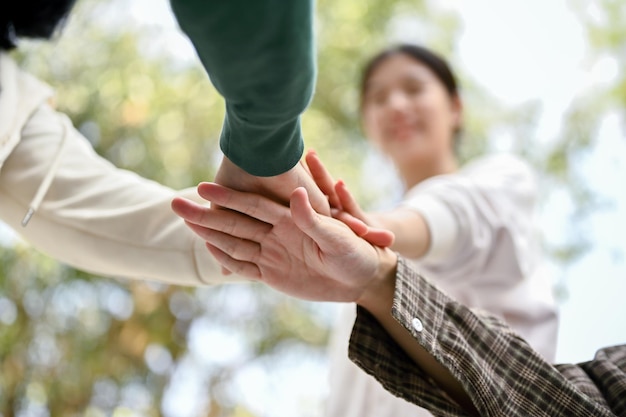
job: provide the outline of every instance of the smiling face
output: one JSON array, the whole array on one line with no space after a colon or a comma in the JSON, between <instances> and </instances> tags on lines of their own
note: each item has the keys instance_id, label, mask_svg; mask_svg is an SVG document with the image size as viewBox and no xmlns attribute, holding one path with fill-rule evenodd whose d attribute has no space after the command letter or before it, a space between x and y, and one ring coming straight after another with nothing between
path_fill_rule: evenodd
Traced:
<instances>
[{"instance_id":1,"label":"smiling face","mask_svg":"<svg viewBox=\"0 0 626 417\"><path fill-rule=\"evenodd\" d=\"M417 169L424 164L430 165L434 162L452 157L454 159L454 136L460 126L461 116L461 102L457 95L452 96L438 77L429 67L416 59L402 52L396 52L386 57L373 68L364 85L362 107L363 127L367 136L402 170L413 166Z\"/></svg>"}]
</instances>

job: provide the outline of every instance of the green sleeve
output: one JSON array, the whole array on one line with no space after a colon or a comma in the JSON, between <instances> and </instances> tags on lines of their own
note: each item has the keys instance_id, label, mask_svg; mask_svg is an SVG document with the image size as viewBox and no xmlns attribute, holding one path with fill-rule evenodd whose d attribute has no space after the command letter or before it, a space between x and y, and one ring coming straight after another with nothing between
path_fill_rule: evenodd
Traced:
<instances>
[{"instance_id":1,"label":"green sleeve","mask_svg":"<svg viewBox=\"0 0 626 417\"><path fill-rule=\"evenodd\" d=\"M298 162L303 153L303 142L301 134L300 116L310 102L315 84L315 53L313 41L313 0L171 0L172 8L182 29L190 38L211 80L226 102L226 114L220 140L221 149L231 161L253 175L272 176L286 172Z\"/></svg>"}]
</instances>

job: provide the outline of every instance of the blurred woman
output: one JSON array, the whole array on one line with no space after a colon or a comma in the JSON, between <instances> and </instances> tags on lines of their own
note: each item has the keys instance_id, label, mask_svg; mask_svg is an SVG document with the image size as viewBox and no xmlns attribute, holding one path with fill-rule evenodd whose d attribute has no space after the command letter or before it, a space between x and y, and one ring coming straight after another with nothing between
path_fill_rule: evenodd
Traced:
<instances>
[{"instance_id":1,"label":"blurred woman","mask_svg":"<svg viewBox=\"0 0 626 417\"><path fill-rule=\"evenodd\" d=\"M396 235L392 249L413 260L420 271L446 292L467 306L486 310L501 317L549 361L554 360L558 323L550 282L541 270L541 259L533 221L536 187L532 171L523 161L511 155L493 155L479 158L460 167L455 151L462 127L462 103L455 77L446 61L428 49L413 45L402 45L380 52L365 66L361 86L361 115L364 132L374 145L393 162L406 188L403 200L396 208L386 212L363 213L341 181L334 185L315 154L307 154L307 161L318 183L331 198L331 202L370 225L390 229ZM331 342L329 417L371 417L429 415L426 411L393 396L383 389L376 381L350 362L346 354L349 336L355 317L354 306L345 305Z\"/></svg>"},{"instance_id":2,"label":"blurred woman","mask_svg":"<svg viewBox=\"0 0 626 417\"><path fill-rule=\"evenodd\" d=\"M72 0L48 0L44 1L4 2L0 8L0 219L11 227L32 245L48 255L75 267L101 275L151 279L177 284L198 285L224 279L212 258L207 254L204 242L194 236L171 210L170 205L173 196L182 195L197 200L195 188L180 193L127 171L119 169L95 153L90 144L74 127L67 116L56 111L49 103L54 93L50 87L20 69L7 53L17 47L20 37L49 39L64 20L74 4Z\"/></svg>"}]
</instances>

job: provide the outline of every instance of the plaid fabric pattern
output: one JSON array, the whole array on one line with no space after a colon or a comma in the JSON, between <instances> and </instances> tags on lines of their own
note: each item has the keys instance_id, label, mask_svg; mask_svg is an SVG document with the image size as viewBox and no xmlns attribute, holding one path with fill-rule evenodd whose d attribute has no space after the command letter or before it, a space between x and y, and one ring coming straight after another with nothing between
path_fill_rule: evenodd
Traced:
<instances>
[{"instance_id":1,"label":"plaid fabric pattern","mask_svg":"<svg viewBox=\"0 0 626 417\"><path fill-rule=\"evenodd\" d=\"M392 314L413 336L419 344L444 365L463 386L482 416L551 416L626 416L626 345L600 350L593 361L575 365L549 365L527 343L496 318L467 308L453 300L410 268L401 258L398 264L395 296ZM391 393L430 410L436 416L465 416L469 415L452 400L410 359L367 311L359 307L350 342L349 355L354 362L374 377ZM419 320L421 326L415 324L415 319Z\"/></svg>"}]
</instances>

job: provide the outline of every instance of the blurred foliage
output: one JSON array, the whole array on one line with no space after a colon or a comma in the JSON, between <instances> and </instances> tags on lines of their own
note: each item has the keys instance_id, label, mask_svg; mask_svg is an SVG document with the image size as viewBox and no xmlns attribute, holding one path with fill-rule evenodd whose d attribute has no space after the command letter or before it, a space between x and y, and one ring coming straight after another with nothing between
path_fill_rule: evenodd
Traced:
<instances>
[{"instance_id":1,"label":"blurred foliage","mask_svg":"<svg viewBox=\"0 0 626 417\"><path fill-rule=\"evenodd\" d=\"M176 188L187 187L213 175L216 146L223 116L223 101L208 81L201 67L179 69L165 53L144 60L141 55L140 33L131 29L123 30L98 23L100 17L107 9L107 2L81 1L72 15L69 24L55 42L27 44L20 48L23 65L32 72L53 85L57 92L58 108L70 115L74 123L93 144L97 151L117 165Z\"/></svg>"},{"instance_id":2,"label":"blurred foliage","mask_svg":"<svg viewBox=\"0 0 626 417\"><path fill-rule=\"evenodd\" d=\"M262 416L272 412L244 402L238 377L263 370L265 376L290 366L304 359L323 361L329 322L321 306L294 300L254 284L192 289L142 282L98 278L58 263L21 245L0 249L2 268L0 272L0 416ZM25 43L17 55L24 67L56 88L59 109L67 113L100 154L119 166L179 189L212 178L220 155L217 146L224 104L197 63L181 65L166 48L146 47L161 42L155 30L137 29L132 20L123 18L126 2L80 1L61 37L50 43ZM316 149L335 175L344 179L367 207L391 192L366 181L369 150L358 125L358 87L361 65L381 48L399 40L423 43L449 57L454 67L460 17L437 8L433 2L409 0L319 0L317 21L319 74L315 99L303 119L307 147ZM592 194L576 175L575 158L592 146L596 128L605 110L626 98L624 60L620 60L620 79L608 89L572 105L560 138L548 149L537 149L534 128L540 110L536 102L506 109L465 74L460 73L466 116L461 156L464 161L494 146L489 139L504 129L513 136L514 150L531 160L548 183L571 190L582 211L593 203ZM623 57L626 22L620 0L594 2L612 23L588 21L589 35L597 49ZM575 240L575 244L552 248L552 254L567 263L584 252L584 239ZM299 416L321 415L320 398L312 394Z\"/></svg>"},{"instance_id":3,"label":"blurred foliage","mask_svg":"<svg viewBox=\"0 0 626 417\"><path fill-rule=\"evenodd\" d=\"M598 140L598 131L601 124L609 114L618 112L624 120L626 104L626 11L621 0L594 0L590 1L570 0L570 4L584 26L590 47L587 59L592 66L606 59L613 65L616 76L613 80L606 80L573 101L563 118L561 132L550 148L534 151L528 157L539 169L547 192L559 188L567 188L574 205L574 209L570 216L569 222L571 230L566 243L555 245L547 245L547 251L552 258L564 264L572 263L586 253L590 248L592 243L588 235L586 220L591 213L602 208L604 203L598 199L578 168L578 162L592 151Z\"/></svg>"},{"instance_id":4,"label":"blurred foliage","mask_svg":"<svg viewBox=\"0 0 626 417\"><path fill-rule=\"evenodd\" d=\"M594 59L608 57L615 66L615 78L603 88L599 89L593 96L594 100L585 100L587 105L585 110L590 110L595 114L603 114L609 109L625 114L626 104L626 8L621 0L570 0L580 19L584 23Z\"/></svg>"}]
</instances>

